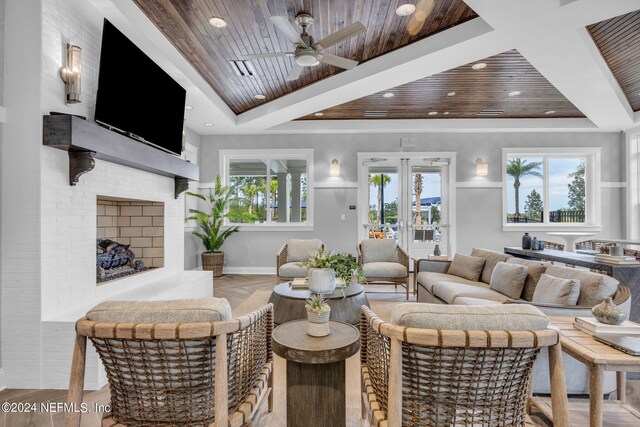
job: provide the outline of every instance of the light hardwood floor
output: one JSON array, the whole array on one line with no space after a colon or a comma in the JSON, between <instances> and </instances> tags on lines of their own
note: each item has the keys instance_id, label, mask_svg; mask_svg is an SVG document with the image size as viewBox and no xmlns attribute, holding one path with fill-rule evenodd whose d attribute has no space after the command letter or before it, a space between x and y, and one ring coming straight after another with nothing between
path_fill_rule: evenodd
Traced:
<instances>
[{"instance_id":1,"label":"light hardwood floor","mask_svg":"<svg viewBox=\"0 0 640 427\"><path fill-rule=\"evenodd\" d=\"M28 413L0 413L0 427L62 427L64 423L64 412L55 405L66 401L66 390L27 390L13 389L0 392L0 402L34 403L39 406L37 411ZM252 294L257 291L269 291L277 282L276 276L256 275L227 275L215 280L215 295L227 299L234 310L250 300ZM264 404L259 416L256 427L282 427L286 426L285 362L276 356L274 373L274 409L272 413L267 412ZM359 360L357 355L347 360L347 426L352 427L365 427L370 425L360 418L359 385ZM100 425L101 414L93 410L94 405L106 404L109 400L108 386L100 390L85 392L84 400L89 406L90 412L82 416L82 426L95 427ZM384 285L370 289L375 293L368 294L370 300L404 302L404 294L402 288L396 293L390 292L394 288ZM585 426L589 424L584 414L577 411L589 405L587 399L570 399L570 418L572 426ZM640 377L633 375L627 383L627 395L629 403L636 408L640 408ZM605 426L640 426L640 422L630 424L622 414L610 414L605 419ZM552 425L549 421L534 414L533 420L537 425L546 427ZM40 410L40 403L45 403L50 410L48 412Z\"/></svg>"}]
</instances>

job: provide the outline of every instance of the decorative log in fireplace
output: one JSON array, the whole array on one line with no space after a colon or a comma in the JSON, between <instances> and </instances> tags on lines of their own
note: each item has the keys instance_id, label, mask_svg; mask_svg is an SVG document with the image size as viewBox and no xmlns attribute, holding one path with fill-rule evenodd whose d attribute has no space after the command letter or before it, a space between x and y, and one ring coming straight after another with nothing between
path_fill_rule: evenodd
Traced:
<instances>
[{"instance_id":1,"label":"decorative log in fireplace","mask_svg":"<svg viewBox=\"0 0 640 427\"><path fill-rule=\"evenodd\" d=\"M140 260L135 261L135 253L129 249L130 245L124 245L108 239L97 239L96 254L96 272L98 282L115 278L139 272L145 269L144 262Z\"/></svg>"}]
</instances>

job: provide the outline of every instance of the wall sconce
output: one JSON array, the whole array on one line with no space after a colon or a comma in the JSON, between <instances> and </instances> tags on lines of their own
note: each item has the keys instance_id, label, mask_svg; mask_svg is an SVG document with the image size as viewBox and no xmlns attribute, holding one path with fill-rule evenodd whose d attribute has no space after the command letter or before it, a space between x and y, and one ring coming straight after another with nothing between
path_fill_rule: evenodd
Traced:
<instances>
[{"instance_id":1,"label":"wall sconce","mask_svg":"<svg viewBox=\"0 0 640 427\"><path fill-rule=\"evenodd\" d=\"M81 85L81 74L82 70L81 65L81 48L75 45L67 44L66 53L66 66L60 70L61 79L65 82L66 96L66 103L69 104L80 103Z\"/></svg>"},{"instance_id":2,"label":"wall sconce","mask_svg":"<svg viewBox=\"0 0 640 427\"><path fill-rule=\"evenodd\" d=\"M476 161L476 175L479 176L487 176L488 174L488 164L484 162L483 162L481 158L477 158Z\"/></svg>"},{"instance_id":3,"label":"wall sconce","mask_svg":"<svg viewBox=\"0 0 640 427\"><path fill-rule=\"evenodd\" d=\"M340 165L337 159L333 159L331 162L330 167L330 176L332 177L336 177L340 176Z\"/></svg>"}]
</instances>

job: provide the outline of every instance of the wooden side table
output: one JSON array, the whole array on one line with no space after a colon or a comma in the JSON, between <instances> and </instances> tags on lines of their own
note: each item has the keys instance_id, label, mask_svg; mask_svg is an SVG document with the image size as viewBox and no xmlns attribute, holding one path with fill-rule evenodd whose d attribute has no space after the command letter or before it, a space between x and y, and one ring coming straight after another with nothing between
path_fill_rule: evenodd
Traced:
<instances>
[{"instance_id":1,"label":"wooden side table","mask_svg":"<svg viewBox=\"0 0 640 427\"><path fill-rule=\"evenodd\" d=\"M618 401L607 401L607 406L614 405L623 409L630 414L629 418L634 424L638 422L636 418L640 419L640 413L625 403L626 372L640 372L640 357L632 356L596 340L591 336L573 327L574 317L568 316L550 316L550 322L560 330L562 351L588 366L589 372L589 386L590 390L589 417L591 427L601 427L603 422L603 371L617 371L617 393ZM532 403L550 419L549 407L542 398L533 398Z\"/></svg>"},{"instance_id":2,"label":"wooden side table","mask_svg":"<svg viewBox=\"0 0 640 427\"><path fill-rule=\"evenodd\" d=\"M324 296L331 308L330 319L349 323L353 325L358 325L360 321L360 309L362 305L369 307L368 299L363 286L360 284L353 283L344 288L336 288L333 293ZM269 302L274 304L274 323L278 325L295 320L306 319L307 317L305 306L305 301L311 296L311 292L307 289L292 289L289 282L284 282L274 287L274 289L270 297Z\"/></svg>"},{"instance_id":3,"label":"wooden side table","mask_svg":"<svg viewBox=\"0 0 640 427\"><path fill-rule=\"evenodd\" d=\"M275 328L272 334L273 352L287 360L286 368L287 386L287 427L305 427L311 425L319 427L337 427L346 425L345 360L356 353L360 347L360 335L355 327L342 322L330 321L330 334L325 337L312 337L306 334L306 320L298 320L285 323Z\"/></svg>"}]
</instances>

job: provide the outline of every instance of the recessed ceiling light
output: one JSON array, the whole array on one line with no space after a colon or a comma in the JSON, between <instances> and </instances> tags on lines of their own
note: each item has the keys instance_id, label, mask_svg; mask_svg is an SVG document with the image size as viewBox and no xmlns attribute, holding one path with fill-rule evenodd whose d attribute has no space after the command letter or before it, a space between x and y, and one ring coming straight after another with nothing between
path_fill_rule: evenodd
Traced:
<instances>
[{"instance_id":1,"label":"recessed ceiling light","mask_svg":"<svg viewBox=\"0 0 640 427\"><path fill-rule=\"evenodd\" d=\"M479 70L483 69L487 67L487 64L482 62L473 64L471 68L475 70Z\"/></svg>"},{"instance_id":2,"label":"recessed ceiling light","mask_svg":"<svg viewBox=\"0 0 640 427\"><path fill-rule=\"evenodd\" d=\"M382 97L386 98L390 98L394 97L394 93L388 92L382 95L384 96Z\"/></svg>"},{"instance_id":3,"label":"recessed ceiling light","mask_svg":"<svg viewBox=\"0 0 640 427\"><path fill-rule=\"evenodd\" d=\"M449 115L449 113L450 112L446 111L442 114L446 116L447 115Z\"/></svg>"},{"instance_id":4,"label":"recessed ceiling light","mask_svg":"<svg viewBox=\"0 0 640 427\"><path fill-rule=\"evenodd\" d=\"M262 94L257 94L254 96L256 100L262 100L266 99L266 96Z\"/></svg>"},{"instance_id":5,"label":"recessed ceiling light","mask_svg":"<svg viewBox=\"0 0 640 427\"><path fill-rule=\"evenodd\" d=\"M186 105L185 108L185 110L189 111L194 109L193 108L191 105Z\"/></svg>"},{"instance_id":6,"label":"recessed ceiling light","mask_svg":"<svg viewBox=\"0 0 640 427\"><path fill-rule=\"evenodd\" d=\"M314 115L319 117L324 115L324 113L322 112L316 112Z\"/></svg>"},{"instance_id":7,"label":"recessed ceiling light","mask_svg":"<svg viewBox=\"0 0 640 427\"><path fill-rule=\"evenodd\" d=\"M416 9L415 5L410 3L406 3L401 5L396 9L396 14L400 16L408 16L414 13Z\"/></svg>"},{"instance_id":8,"label":"recessed ceiling light","mask_svg":"<svg viewBox=\"0 0 640 427\"><path fill-rule=\"evenodd\" d=\"M509 92L508 95L510 97L515 97L521 95L521 92L519 91L511 91L513 92Z\"/></svg>"},{"instance_id":9,"label":"recessed ceiling light","mask_svg":"<svg viewBox=\"0 0 640 427\"><path fill-rule=\"evenodd\" d=\"M427 113L429 114L427 115L433 116L438 114L438 112L436 111L431 111Z\"/></svg>"},{"instance_id":10,"label":"recessed ceiling light","mask_svg":"<svg viewBox=\"0 0 640 427\"><path fill-rule=\"evenodd\" d=\"M448 92L447 95L447 96L451 97L456 95L456 92L454 91L450 91L452 92Z\"/></svg>"},{"instance_id":11,"label":"recessed ceiling light","mask_svg":"<svg viewBox=\"0 0 640 427\"><path fill-rule=\"evenodd\" d=\"M214 126L213 123L204 123L204 126L210 127Z\"/></svg>"},{"instance_id":12,"label":"recessed ceiling light","mask_svg":"<svg viewBox=\"0 0 640 427\"><path fill-rule=\"evenodd\" d=\"M227 27L227 24L225 20L219 17L213 17L209 19L209 23L214 27L219 28L223 28Z\"/></svg>"},{"instance_id":13,"label":"recessed ceiling light","mask_svg":"<svg viewBox=\"0 0 640 427\"><path fill-rule=\"evenodd\" d=\"M544 114L549 115L555 114L557 112L554 110L548 110L547 112L546 110Z\"/></svg>"}]
</instances>

